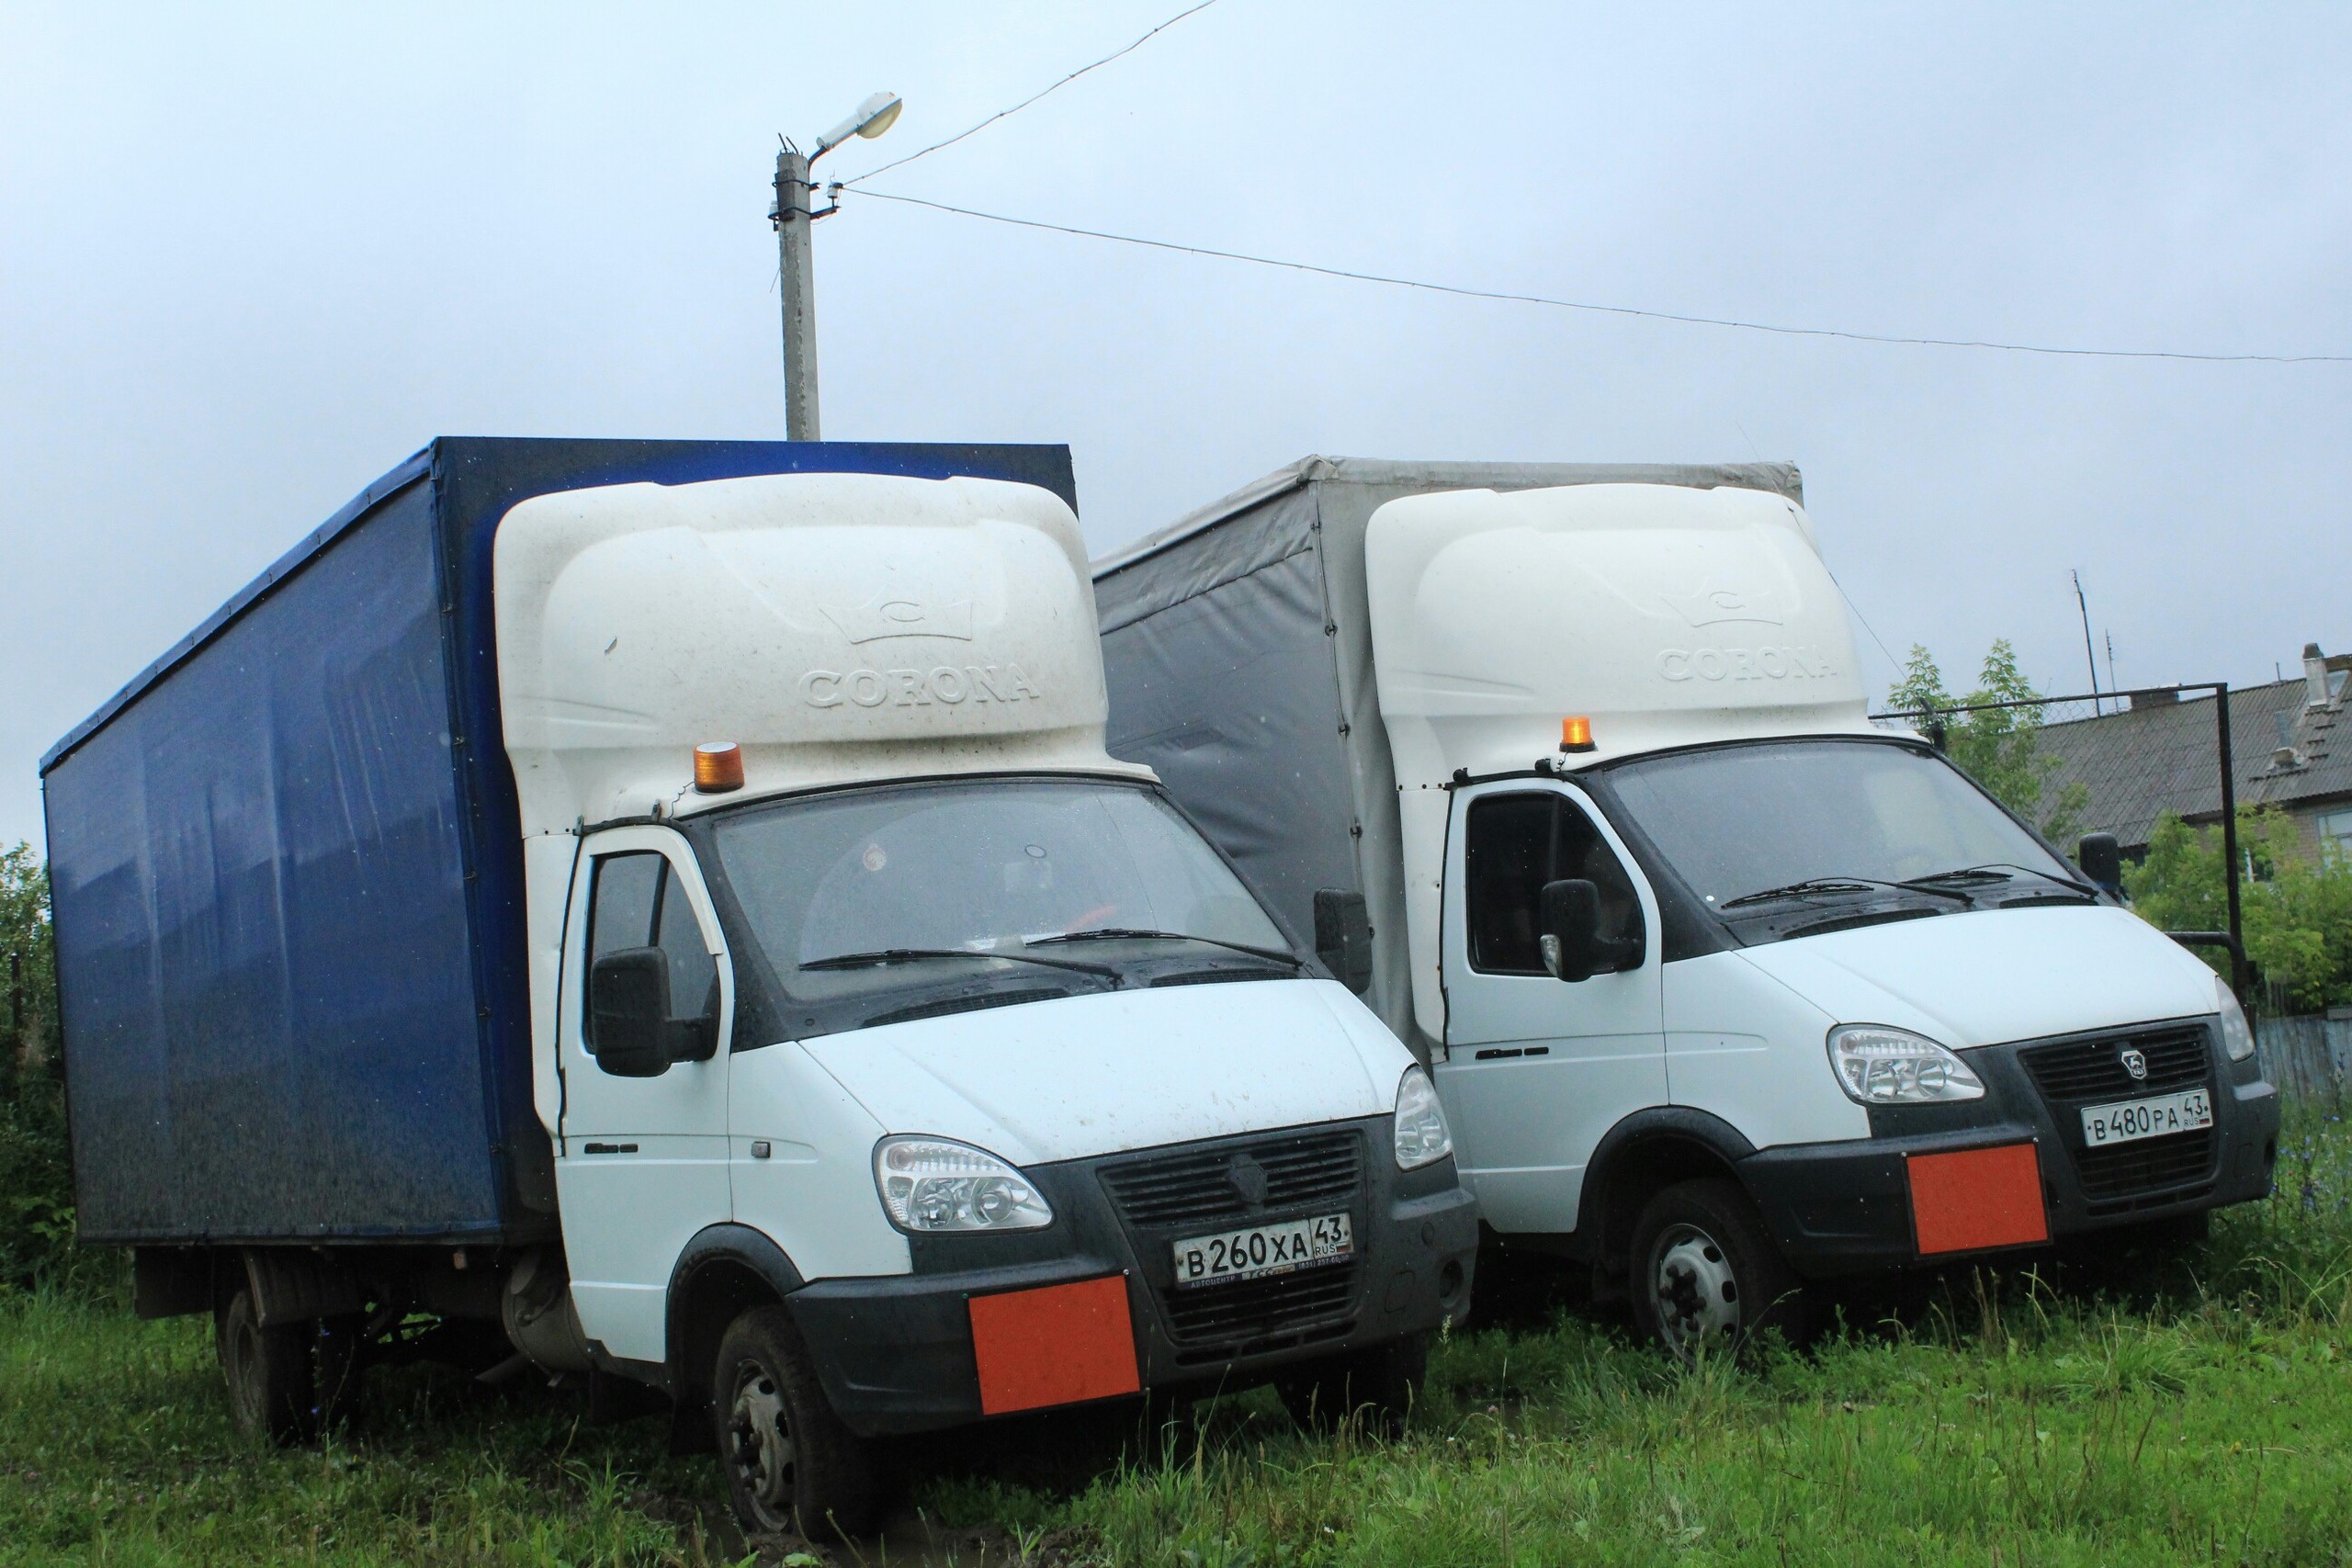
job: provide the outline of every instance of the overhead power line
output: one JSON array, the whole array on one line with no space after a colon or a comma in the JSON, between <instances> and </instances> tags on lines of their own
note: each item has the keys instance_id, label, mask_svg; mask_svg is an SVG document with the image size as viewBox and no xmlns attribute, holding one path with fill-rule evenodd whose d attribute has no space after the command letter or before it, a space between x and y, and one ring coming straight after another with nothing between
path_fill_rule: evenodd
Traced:
<instances>
[{"instance_id":1,"label":"overhead power line","mask_svg":"<svg viewBox=\"0 0 2352 1568\"><path fill-rule=\"evenodd\" d=\"M1796 326L1698 315L1482 288L1335 267L991 213L919 197L862 188L858 195L994 223L1347 280L1474 299L1787 336L1824 338L1878 344L1985 350L2064 357L2286 365L2303 364L2352 364L2352 355L2307 354L2202 353L2152 349L2121 349L2038 344L1991 340L1887 334L1824 327Z\"/></svg>"},{"instance_id":2,"label":"overhead power line","mask_svg":"<svg viewBox=\"0 0 2352 1568\"><path fill-rule=\"evenodd\" d=\"M1164 30L1216 4L1217 0L1201 0L1114 52L1071 73L1041 90L953 136L839 183L842 187L854 186L887 171L899 167L967 138L999 121L1023 110L1082 76L1136 50Z\"/></svg>"}]
</instances>

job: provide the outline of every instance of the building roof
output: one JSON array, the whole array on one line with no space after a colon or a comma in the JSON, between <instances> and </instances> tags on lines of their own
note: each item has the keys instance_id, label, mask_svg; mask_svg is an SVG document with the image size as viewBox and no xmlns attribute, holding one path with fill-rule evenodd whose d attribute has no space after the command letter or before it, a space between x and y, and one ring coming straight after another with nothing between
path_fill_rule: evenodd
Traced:
<instances>
[{"instance_id":1,"label":"building roof","mask_svg":"<svg viewBox=\"0 0 2352 1568\"><path fill-rule=\"evenodd\" d=\"M2078 782L2088 791L2080 830L2112 832L2127 850L2145 846L2159 818L2168 810L2192 821L2219 819L2221 801L2215 699L2206 693L2172 702L2141 697L2127 711L2046 725L2040 732L2041 751L2059 762L2045 789L2053 792ZM2352 795L2352 730L2337 736L2344 698L2312 704L2308 681L2298 678L2229 692L2230 725L2237 800L2240 805L2312 806ZM2291 763L2278 757L2283 744L2295 751Z\"/></svg>"}]
</instances>

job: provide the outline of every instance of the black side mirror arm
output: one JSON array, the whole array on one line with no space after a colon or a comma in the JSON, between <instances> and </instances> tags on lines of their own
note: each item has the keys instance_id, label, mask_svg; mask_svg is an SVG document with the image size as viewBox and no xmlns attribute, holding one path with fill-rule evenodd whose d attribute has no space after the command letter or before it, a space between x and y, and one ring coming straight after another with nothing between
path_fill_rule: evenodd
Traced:
<instances>
[{"instance_id":1,"label":"black side mirror arm","mask_svg":"<svg viewBox=\"0 0 2352 1568\"><path fill-rule=\"evenodd\" d=\"M1372 928L1366 897L1361 893L1325 889L1314 893L1315 947L1318 957L1342 984L1360 996L1367 992L1373 976Z\"/></svg>"},{"instance_id":2,"label":"black side mirror arm","mask_svg":"<svg viewBox=\"0 0 2352 1568\"><path fill-rule=\"evenodd\" d=\"M1588 879L1562 879L1546 884L1541 888L1539 908L1540 946L1545 968L1557 979L1579 984L1603 970L1608 961L1599 931L1600 909L1598 887Z\"/></svg>"},{"instance_id":3,"label":"black side mirror arm","mask_svg":"<svg viewBox=\"0 0 2352 1568\"><path fill-rule=\"evenodd\" d=\"M2121 861L2119 841L2112 833L2094 833L2083 836L2078 841L2075 857L2076 866L2091 882L2111 897L2120 898L2122 894Z\"/></svg>"},{"instance_id":4,"label":"black side mirror arm","mask_svg":"<svg viewBox=\"0 0 2352 1568\"><path fill-rule=\"evenodd\" d=\"M1563 981L1577 984L1599 974L1621 972L1640 967L1645 955L1645 938L1638 929L1621 938L1603 937L1598 885L1586 879L1564 879L1545 884L1540 893L1539 918L1540 942L1546 971Z\"/></svg>"},{"instance_id":5,"label":"black side mirror arm","mask_svg":"<svg viewBox=\"0 0 2352 1568\"><path fill-rule=\"evenodd\" d=\"M597 959L591 969L587 989L586 1043L604 1072L623 1077L650 1077L664 1075L673 1061L673 1042L678 1027L670 1021L669 960L660 948L649 946L614 951Z\"/></svg>"}]
</instances>

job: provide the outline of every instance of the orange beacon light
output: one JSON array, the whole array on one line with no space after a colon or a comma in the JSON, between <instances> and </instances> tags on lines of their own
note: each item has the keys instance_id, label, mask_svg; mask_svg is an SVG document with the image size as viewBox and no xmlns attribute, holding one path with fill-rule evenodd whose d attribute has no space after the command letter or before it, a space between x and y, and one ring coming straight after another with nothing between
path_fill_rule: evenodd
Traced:
<instances>
[{"instance_id":1,"label":"orange beacon light","mask_svg":"<svg viewBox=\"0 0 2352 1568\"><path fill-rule=\"evenodd\" d=\"M743 760L740 746L732 741L698 744L694 754L695 787L698 793L713 794L729 792L741 788L745 781Z\"/></svg>"}]
</instances>

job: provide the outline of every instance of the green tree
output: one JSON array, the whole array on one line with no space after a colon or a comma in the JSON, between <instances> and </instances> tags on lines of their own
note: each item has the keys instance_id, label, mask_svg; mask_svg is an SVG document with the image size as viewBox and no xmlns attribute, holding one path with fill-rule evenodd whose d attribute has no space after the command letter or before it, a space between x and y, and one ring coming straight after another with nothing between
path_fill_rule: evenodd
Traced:
<instances>
[{"instance_id":1,"label":"green tree","mask_svg":"<svg viewBox=\"0 0 2352 1568\"><path fill-rule=\"evenodd\" d=\"M57 1021L54 953L46 871L28 844L0 852L0 981L6 985L6 1037L0 1040L0 1289L25 1285L70 1267L74 1221Z\"/></svg>"},{"instance_id":2,"label":"green tree","mask_svg":"<svg viewBox=\"0 0 2352 1568\"><path fill-rule=\"evenodd\" d=\"M1962 713L1961 708L1990 703L2034 701L2041 695L2019 669L2012 645L2005 638L1994 641L1980 668L1977 688L1963 697L1951 696L1933 656L1924 647L1914 644L1902 678L1889 692L1892 710L1919 716L1920 728L1941 725L1945 753L1992 794L2054 842L2064 844L2078 831L2088 792L2079 782L2051 789L2051 776L2061 763L2040 750L2039 736L2044 711L2038 705Z\"/></svg>"},{"instance_id":3,"label":"green tree","mask_svg":"<svg viewBox=\"0 0 2352 1568\"><path fill-rule=\"evenodd\" d=\"M2352 1002L2352 860L2311 857L2293 821L2277 807L2245 807L2239 812L2238 842L2253 874L2241 887L2242 921L2248 955L2267 980L2286 989L2291 1008L2303 1012ZM2154 827L2144 863L2125 869L2125 887L2135 911L2163 930L2223 930L2227 923L2222 835L2219 825L2194 829L2169 812ZM2220 953L2205 954L2217 972L2223 966Z\"/></svg>"}]
</instances>

